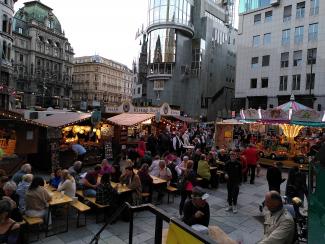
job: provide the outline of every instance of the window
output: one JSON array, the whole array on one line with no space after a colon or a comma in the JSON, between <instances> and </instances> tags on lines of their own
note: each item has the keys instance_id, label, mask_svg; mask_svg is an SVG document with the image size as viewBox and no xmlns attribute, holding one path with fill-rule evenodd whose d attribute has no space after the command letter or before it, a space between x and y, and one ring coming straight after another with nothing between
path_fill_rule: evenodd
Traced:
<instances>
[{"instance_id":1,"label":"window","mask_svg":"<svg viewBox=\"0 0 325 244\"><path fill-rule=\"evenodd\" d=\"M264 35L263 42L264 46L270 45L271 43L271 33L267 33L265 34Z\"/></svg>"},{"instance_id":2,"label":"window","mask_svg":"<svg viewBox=\"0 0 325 244\"><path fill-rule=\"evenodd\" d=\"M280 78L279 91L285 91L287 90L287 86L288 76L280 76Z\"/></svg>"},{"instance_id":3,"label":"window","mask_svg":"<svg viewBox=\"0 0 325 244\"><path fill-rule=\"evenodd\" d=\"M314 49L308 49L307 52L307 63L310 64L316 64L317 54L317 48L312 48Z\"/></svg>"},{"instance_id":4,"label":"window","mask_svg":"<svg viewBox=\"0 0 325 244\"><path fill-rule=\"evenodd\" d=\"M260 35L256 35L258 36L253 36L253 47L258 47L260 42Z\"/></svg>"},{"instance_id":5,"label":"window","mask_svg":"<svg viewBox=\"0 0 325 244\"><path fill-rule=\"evenodd\" d=\"M314 41L316 41L318 38L318 23L314 23L309 25L308 36L308 40L309 42Z\"/></svg>"},{"instance_id":6,"label":"window","mask_svg":"<svg viewBox=\"0 0 325 244\"><path fill-rule=\"evenodd\" d=\"M306 81L306 90L309 90L314 89L315 83L315 75L314 73L310 74L311 73L307 74Z\"/></svg>"},{"instance_id":7,"label":"window","mask_svg":"<svg viewBox=\"0 0 325 244\"><path fill-rule=\"evenodd\" d=\"M23 30L20 26L18 29L18 33L21 34L23 34Z\"/></svg>"},{"instance_id":8,"label":"window","mask_svg":"<svg viewBox=\"0 0 325 244\"><path fill-rule=\"evenodd\" d=\"M252 57L251 64L251 68L257 68L258 67L259 59L258 57Z\"/></svg>"},{"instance_id":9,"label":"window","mask_svg":"<svg viewBox=\"0 0 325 244\"><path fill-rule=\"evenodd\" d=\"M303 41L304 27L302 26L298 26L300 27L296 27L295 30L295 38L294 40L295 44L301 44Z\"/></svg>"},{"instance_id":10,"label":"window","mask_svg":"<svg viewBox=\"0 0 325 244\"><path fill-rule=\"evenodd\" d=\"M285 6L284 9L283 18L283 22L289 21L291 20L292 12L292 5L288 5L290 6Z\"/></svg>"},{"instance_id":11,"label":"window","mask_svg":"<svg viewBox=\"0 0 325 244\"><path fill-rule=\"evenodd\" d=\"M268 86L268 79L269 78L265 77L261 79L261 88L267 88Z\"/></svg>"},{"instance_id":12,"label":"window","mask_svg":"<svg viewBox=\"0 0 325 244\"><path fill-rule=\"evenodd\" d=\"M300 85L301 75L299 74L297 75L293 75L292 78L292 90L300 90Z\"/></svg>"},{"instance_id":13,"label":"window","mask_svg":"<svg viewBox=\"0 0 325 244\"><path fill-rule=\"evenodd\" d=\"M154 80L154 88L152 88L156 91L159 91L164 90L164 80Z\"/></svg>"},{"instance_id":14,"label":"window","mask_svg":"<svg viewBox=\"0 0 325 244\"><path fill-rule=\"evenodd\" d=\"M319 11L319 0L311 0L310 10L310 14L311 16L316 15L318 15Z\"/></svg>"},{"instance_id":15,"label":"window","mask_svg":"<svg viewBox=\"0 0 325 244\"><path fill-rule=\"evenodd\" d=\"M297 3L296 8L296 17L297 19L302 18L304 18L305 12L305 2L299 2L301 3Z\"/></svg>"},{"instance_id":16,"label":"window","mask_svg":"<svg viewBox=\"0 0 325 244\"><path fill-rule=\"evenodd\" d=\"M289 45L290 43L290 29L286 29L282 31L282 45Z\"/></svg>"},{"instance_id":17,"label":"window","mask_svg":"<svg viewBox=\"0 0 325 244\"><path fill-rule=\"evenodd\" d=\"M7 56L7 42L4 40L2 44L2 59L4 59L5 60Z\"/></svg>"},{"instance_id":18,"label":"window","mask_svg":"<svg viewBox=\"0 0 325 244\"><path fill-rule=\"evenodd\" d=\"M272 17L273 13L272 11L269 11L265 12L265 22L269 22L272 21Z\"/></svg>"},{"instance_id":19,"label":"window","mask_svg":"<svg viewBox=\"0 0 325 244\"><path fill-rule=\"evenodd\" d=\"M286 53L281 53L281 68L285 68L289 66L289 52L284 52Z\"/></svg>"},{"instance_id":20,"label":"window","mask_svg":"<svg viewBox=\"0 0 325 244\"><path fill-rule=\"evenodd\" d=\"M253 89L257 88L257 80L258 79L254 78L250 80L250 88Z\"/></svg>"},{"instance_id":21,"label":"window","mask_svg":"<svg viewBox=\"0 0 325 244\"><path fill-rule=\"evenodd\" d=\"M258 14L254 15L254 24L262 23L261 22L261 14Z\"/></svg>"},{"instance_id":22,"label":"window","mask_svg":"<svg viewBox=\"0 0 325 244\"><path fill-rule=\"evenodd\" d=\"M6 14L3 15L2 26L2 31L5 32L9 32L7 31L8 23L8 18Z\"/></svg>"},{"instance_id":23,"label":"window","mask_svg":"<svg viewBox=\"0 0 325 244\"><path fill-rule=\"evenodd\" d=\"M293 56L293 66L300 66L302 63L302 50L298 50L300 51L294 51Z\"/></svg>"},{"instance_id":24,"label":"window","mask_svg":"<svg viewBox=\"0 0 325 244\"><path fill-rule=\"evenodd\" d=\"M270 60L270 55L266 55L262 57L262 65L263 67L268 66L269 66Z\"/></svg>"},{"instance_id":25,"label":"window","mask_svg":"<svg viewBox=\"0 0 325 244\"><path fill-rule=\"evenodd\" d=\"M19 61L22 62L23 62L24 58L23 54L20 54L19 57Z\"/></svg>"}]
</instances>

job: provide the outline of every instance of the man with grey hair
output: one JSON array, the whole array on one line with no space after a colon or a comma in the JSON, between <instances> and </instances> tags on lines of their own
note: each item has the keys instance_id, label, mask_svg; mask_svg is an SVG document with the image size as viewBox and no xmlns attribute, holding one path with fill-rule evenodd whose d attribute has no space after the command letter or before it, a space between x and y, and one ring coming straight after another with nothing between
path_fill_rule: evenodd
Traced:
<instances>
[{"instance_id":1,"label":"man with grey hair","mask_svg":"<svg viewBox=\"0 0 325 244\"><path fill-rule=\"evenodd\" d=\"M266 194L265 199L265 204L269 211L265 216L264 229L264 236L262 240L257 244L291 244L293 240L294 236L295 227L295 223L291 215L283 206L283 202L280 194L276 191L271 191Z\"/></svg>"},{"instance_id":2,"label":"man with grey hair","mask_svg":"<svg viewBox=\"0 0 325 244\"><path fill-rule=\"evenodd\" d=\"M15 173L12 178L12 179L16 184L17 186L22 180L22 176L26 174L30 174L32 170L32 168L30 164L27 163L22 165L20 170Z\"/></svg>"},{"instance_id":3,"label":"man with grey hair","mask_svg":"<svg viewBox=\"0 0 325 244\"><path fill-rule=\"evenodd\" d=\"M2 198L2 200L7 200L10 202L12 209L11 218L17 222L18 222L22 221L22 217L20 213L18 208L19 202L19 197L16 193L17 186L15 182L13 181L9 181L5 183L3 187L4 195Z\"/></svg>"},{"instance_id":4,"label":"man with grey hair","mask_svg":"<svg viewBox=\"0 0 325 244\"><path fill-rule=\"evenodd\" d=\"M77 189L81 189L82 187L82 183L80 182L81 176L80 177L82 166L82 162L80 161L75 161L73 165L68 169L69 173L75 180Z\"/></svg>"},{"instance_id":5,"label":"man with grey hair","mask_svg":"<svg viewBox=\"0 0 325 244\"><path fill-rule=\"evenodd\" d=\"M21 213L24 213L25 211L25 195L33 179L33 175L31 174L26 174L22 177L22 181L18 184L16 192L19 197L19 209Z\"/></svg>"}]
</instances>

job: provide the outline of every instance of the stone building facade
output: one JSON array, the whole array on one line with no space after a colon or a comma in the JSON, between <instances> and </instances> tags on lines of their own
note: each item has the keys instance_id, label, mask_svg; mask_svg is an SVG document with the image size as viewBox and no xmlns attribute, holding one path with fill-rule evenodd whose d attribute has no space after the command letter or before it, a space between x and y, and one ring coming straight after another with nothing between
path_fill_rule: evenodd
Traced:
<instances>
[{"instance_id":1,"label":"stone building facade","mask_svg":"<svg viewBox=\"0 0 325 244\"><path fill-rule=\"evenodd\" d=\"M12 64L13 56L12 48L13 42L12 27L14 11L14 4L17 0L0 0L0 53L0 109L6 110L10 108L14 102L14 97L16 93L14 89L15 87L13 79L13 68Z\"/></svg>"},{"instance_id":2,"label":"stone building facade","mask_svg":"<svg viewBox=\"0 0 325 244\"><path fill-rule=\"evenodd\" d=\"M39 1L31 1L25 3L24 7L18 10L14 18L14 43L13 47L14 53L14 58L13 62L14 66L17 94L17 106L25 108L36 106L44 107L69 108L72 104L71 100L72 94L72 72L74 51L65 34L57 17L53 14L53 10Z\"/></svg>"},{"instance_id":3,"label":"stone building facade","mask_svg":"<svg viewBox=\"0 0 325 244\"><path fill-rule=\"evenodd\" d=\"M132 100L132 88L133 72L127 66L111 60L95 55L93 56L78 57L74 59L73 88L73 104L75 108L84 110L98 107L119 105L124 101Z\"/></svg>"}]
</instances>

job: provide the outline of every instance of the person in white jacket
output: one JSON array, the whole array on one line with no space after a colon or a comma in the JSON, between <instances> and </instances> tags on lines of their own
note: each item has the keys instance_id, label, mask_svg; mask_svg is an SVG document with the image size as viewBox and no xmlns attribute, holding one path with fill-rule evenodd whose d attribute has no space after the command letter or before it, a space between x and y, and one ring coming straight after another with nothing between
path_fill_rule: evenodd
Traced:
<instances>
[{"instance_id":1,"label":"person in white jacket","mask_svg":"<svg viewBox=\"0 0 325 244\"><path fill-rule=\"evenodd\" d=\"M175 169L179 177L180 176L181 176L184 171L185 171L187 166L187 162L189 161L189 157L188 156L184 156L183 159L183 161L176 166Z\"/></svg>"},{"instance_id":2,"label":"person in white jacket","mask_svg":"<svg viewBox=\"0 0 325 244\"><path fill-rule=\"evenodd\" d=\"M64 192L64 194L72 198L75 197L76 191L76 184L74 178L70 175L68 170L62 170L62 179L58 186L57 191L62 192Z\"/></svg>"}]
</instances>

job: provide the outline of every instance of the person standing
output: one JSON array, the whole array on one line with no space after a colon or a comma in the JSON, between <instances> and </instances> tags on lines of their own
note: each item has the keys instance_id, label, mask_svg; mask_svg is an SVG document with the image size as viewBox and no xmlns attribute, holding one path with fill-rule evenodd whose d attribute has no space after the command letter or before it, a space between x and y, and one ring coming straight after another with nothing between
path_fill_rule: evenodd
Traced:
<instances>
[{"instance_id":1,"label":"person standing","mask_svg":"<svg viewBox=\"0 0 325 244\"><path fill-rule=\"evenodd\" d=\"M248 169L250 172L250 184L254 184L255 178L255 173L257 165L257 163L259 159L259 154L255 146L255 145L250 144L248 148L244 150L243 154L246 158L247 159Z\"/></svg>"},{"instance_id":2,"label":"person standing","mask_svg":"<svg viewBox=\"0 0 325 244\"><path fill-rule=\"evenodd\" d=\"M276 191L280 194L281 194L280 187L281 183L283 182L281 168L283 164L280 162L275 162L274 165L268 168L266 176L269 187L269 191Z\"/></svg>"},{"instance_id":3,"label":"person standing","mask_svg":"<svg viewBox=\"0 0 325 244\"><path fill-rule=\"evenodd\" d=\"M82 161L84 160L84 156L85 156L87 152L85 148L81 145L79 143L76 143L72 144L71 148L75 153L77 156L77 160Z\"/></svg>"},{"instance_id":4,"label":"person standing","mask_svg":"<svg viewBox=\"0 0 325 244\"><path fill-rule=\"evenodd\" d=\"M178 157L180 157L182 152L183 144L182 139L181 141L179 132L176 132L172 140L173 151L177 154Z\"/></svg>"},{"instance_id":5,"label":"person standing","mask_svg":"<svg viewBox=\"0 0 325 244\"><path fill-rule=\"evenodd\" d=\"M230 154L230 160L226 163L225 168L225 178L227 181L228 200L228 204L229 204L226 210L227 211L233 211L233 213L237 213L237 202L239 191L239 185L241 184L242 180L242 168L241 163L237 160L237 156L235 152L231 151Z\"/></svg>"}]
</instances>

